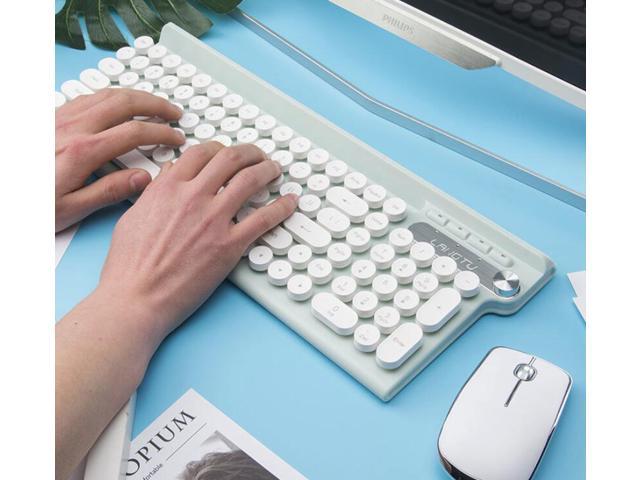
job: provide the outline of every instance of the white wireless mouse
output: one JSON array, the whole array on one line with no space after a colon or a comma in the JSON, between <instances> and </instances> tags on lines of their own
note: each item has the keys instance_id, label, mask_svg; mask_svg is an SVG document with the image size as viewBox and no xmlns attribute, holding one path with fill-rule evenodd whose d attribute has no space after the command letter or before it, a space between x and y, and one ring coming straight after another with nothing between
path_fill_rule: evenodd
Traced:
<instances>
[{"instance_id":1,"label":"white wireless mouse","mask_svg":"<svg viewBox=\"0 0 640 480\"><path fill-rule=\"evenodd\" d=\"M438 448L441 460L448 473L454 478L460 480L527 480L532 478L558 422L573 382L570 375L560 368L533 355L503 347L496 347L487 354L458 394L442 427L438 441Z\"/></svg>"}]
</instances>

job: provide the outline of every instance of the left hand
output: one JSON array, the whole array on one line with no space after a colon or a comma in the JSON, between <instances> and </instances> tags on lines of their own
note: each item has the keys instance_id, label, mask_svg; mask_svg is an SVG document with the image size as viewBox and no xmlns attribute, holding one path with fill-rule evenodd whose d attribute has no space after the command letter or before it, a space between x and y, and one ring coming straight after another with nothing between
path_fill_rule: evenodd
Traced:
<instances>
[{"instance_id":1,"label":"left hand","mask_svg":"<svg viewBox=\"0 0 640 480\"><path fill-rule=\"evenodd\" d=\"M182 114L181 110L166 100L145 92L126 89L107 89L94 94L81 96L66 104L56 111L56 173L55 177L56 232L61 231L102 207L116 203L142 191L152 179L146 171L139 169L122 170L108 175L88 185L87 180L94 171L109 161L139 146L153 144L180 145L185 141L184 136L167 124L131 120L135 116L158 117L167 121L178 120Z\"/></svg>"}]
</instances>

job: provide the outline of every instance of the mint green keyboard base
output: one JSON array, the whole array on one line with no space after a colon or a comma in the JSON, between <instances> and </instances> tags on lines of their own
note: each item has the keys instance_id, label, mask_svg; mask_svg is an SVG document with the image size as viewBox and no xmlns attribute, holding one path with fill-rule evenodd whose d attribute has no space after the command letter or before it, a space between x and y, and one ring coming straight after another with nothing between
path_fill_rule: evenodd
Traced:
<instances>
[{"instance_id":1,"label":"mint green keyboard base","mask_svg":"<svg viewBox=\"0 0 640 480\"><path fill-rule=\"evenodd\" d=\"M392 225L406 227L418 221L431 223L426 214L427 208L436 208L477 235L484 238L510 256L514 262L510 269L516 272L521 280L521 292L509 300L499 297L484 287L476 297L463 300L461 310L438 332L424 335L424 344L397 370L384 370L376 364L375 353L362 353L353 346L353 336L341 337L312 316L310 300L296 303L287 294L286 287L277 287L269 284L265 273L258 273L250 269L247 260L243 259L229 277L235 284L385 402L390 400L421 371L480 317L488 312L507 316L522 307L553 275L554 265L546 256L438 189L281 92L173 24L168 24L162 30L160 42L169 49L259 107L331 153L333 157L341 159L354 169L363 173L373 182L383 185L390 192L404 199L410 207L406 220ZM501 266L471 247L464 245L497 267ZM314 286L314 293L330 290L330 283L322 287ZM348 268L336 270L336 275L350 273ZM368 253L355 255L355 259L368 257Z\"/></svg>"}]
</instances>

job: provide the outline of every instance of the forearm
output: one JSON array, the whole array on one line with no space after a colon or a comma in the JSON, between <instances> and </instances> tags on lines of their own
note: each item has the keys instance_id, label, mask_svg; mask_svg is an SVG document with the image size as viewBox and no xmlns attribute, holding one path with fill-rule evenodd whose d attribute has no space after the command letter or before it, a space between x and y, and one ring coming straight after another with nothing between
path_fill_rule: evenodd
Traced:
<instances>
[{"instance_id":1,"label":"forearm","mask_svg":"<svg viewBox=\"0 0 640 480\"><path fill-rule=\"evenodd\" d=\"M138 302L121 298L108 292L96 290L61 320L56 327L56 479L66 480L73 469L81 460L106 426L135 390L142 379L147 365L164 334L154 323L149 310Z\"/></svg>"}]
</instances>

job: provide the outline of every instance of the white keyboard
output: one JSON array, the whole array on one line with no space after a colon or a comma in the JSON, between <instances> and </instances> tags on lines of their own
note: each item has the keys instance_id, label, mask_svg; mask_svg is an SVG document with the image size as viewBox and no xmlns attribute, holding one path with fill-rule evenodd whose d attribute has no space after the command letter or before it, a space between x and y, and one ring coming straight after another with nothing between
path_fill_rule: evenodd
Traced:
<instances>
[{"instance_id":1,"label":"white keyboard","mask_svg":"<svg viewBox=\"0 0 640 480\"><path fill-rule=\"evenodd\" d=\"M225 145L253 143L282 166L283 174L249 201L237 215L237 221L279 196L293 191L300 195L298 211L251 247L230 279L385 401L390 399L483 313L509 314L520 308L553 274L553 265L547 257L286 96L171 23L164 28L158 45L150 37L137 38L133 47L120 48L115 57L102 59L96 68L83 71L77 80L67 80L56 94L57 107L73 97L106 88L120 87L144 90L174 102L185 111L175 126L187 135L187 143L178 149L161 145L146 145L115 160L119 168L142 167L155 177L163 163L179 161L180 154L200 142L217 141Z\"/></svg>"}]
</instances>

